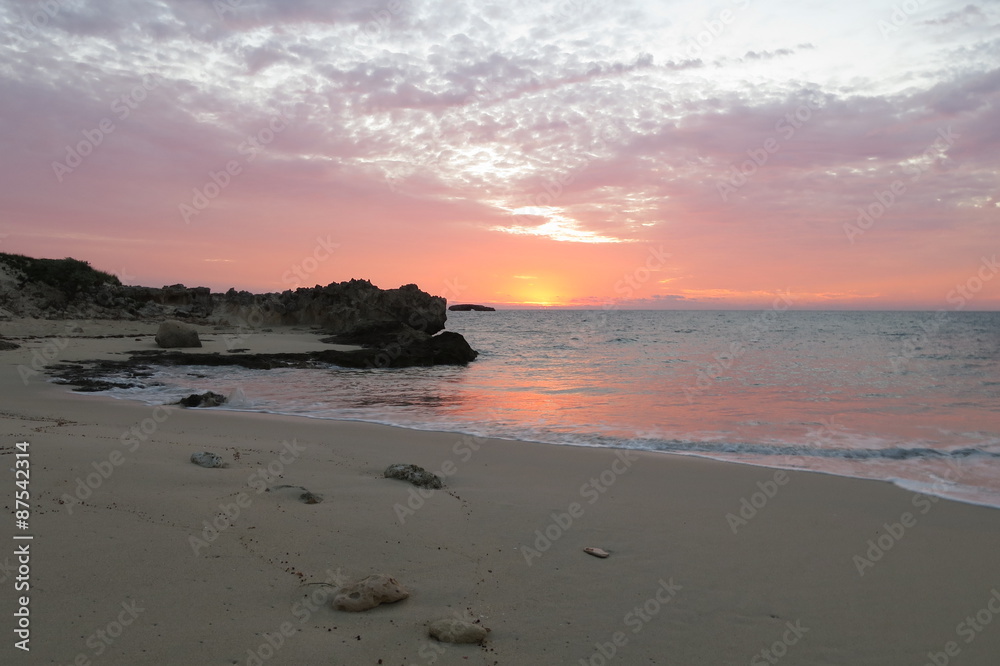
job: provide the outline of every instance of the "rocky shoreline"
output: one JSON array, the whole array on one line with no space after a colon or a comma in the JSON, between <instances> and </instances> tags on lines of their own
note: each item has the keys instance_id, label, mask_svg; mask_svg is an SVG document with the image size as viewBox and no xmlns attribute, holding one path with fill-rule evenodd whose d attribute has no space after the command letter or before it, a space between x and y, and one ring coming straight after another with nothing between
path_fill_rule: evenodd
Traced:
<instances>
[{"instance_id":1,"label":"rocky shoreline","mask_svg":"<svg viewBox=\"0 0 1000 666\"><path fill-rule=\"evenodd\" d=\"M179 319L201 324L265 326L272 325L319 325L335 334L344 334L366 326L400 324L431 335L444 329L447 316L446 299L428 294L411 283L395 289L381 289L367 280L357 279L320 286L260 294L230 289L224 293L212 292L208 287L188 287L182 284L154 287L123 285L116 276L93 269L85 262L73 259L51 260L0 253L0 321L15 318L145 320Z\"/></svg>"},{"instance_id":2,"label":"rocky shoreline","mask_svg":"<svg viewBox=\"0 0 1000 666\"><path fill-rule=\"evenodd\" d=\"M157 339L161 347L199 347L200 343L166 343L161 335L165 327L175 327L174 335L190 333L194 342L198 336L189 325L236 328L239 338L267 326L310 326L328 336L321 342L361 346L356 350L326 350L301 354L244 354L238 353L198 355L198 365L239 365L249 368L340 366L354 368L393 368L419 366L468 364L479 355L460 334L444 330L447 317L446 300L408 284L395 289L382 289L363 279L274 293L257 294L233 289L217 294L204 287L187 287L181 284L159 288L122 285L115 276L95 270L86 263L75 259L55 260L0 254L0 321L17 318L142 321L162 323ZM92 361L89 366L58 369L60 379L89 391L107 383L96 378L111 371L146 372L151 365L194 363L191 357L179 352L135 351L127 361Z\"/></svg>"},{"instance_id":3,"label":"rocky shoreline","mask_svg":"<svg viewBox=\"0 0 1000 666\"><path fill-rule=\"evenodd\" d=\"M156 366L198 365L203 366L235 366L263 371L278 368L303 368L322 369L332 366L365 369L442 365L466 365L479 355L460 334L446 331L409 344L351 350L334 349L297 353L207 353L191 354L180 351L160 350L131 351L127 359L104 359L63 363L53 366L51 374L60 383L72 386L78 392L95 392L118 388L135 388L140 384L127 380L106 380L109 375L126 375L137 380L151 376Z\"/></svg>"}]
</instances>

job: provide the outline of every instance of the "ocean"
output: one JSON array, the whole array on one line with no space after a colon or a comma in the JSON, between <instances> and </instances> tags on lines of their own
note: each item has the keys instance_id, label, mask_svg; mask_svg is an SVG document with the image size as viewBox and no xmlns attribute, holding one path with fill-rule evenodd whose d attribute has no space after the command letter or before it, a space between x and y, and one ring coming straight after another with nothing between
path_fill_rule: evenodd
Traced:
<instances>
[{"instance_id":1,"label":"ocean","mask_svg":"<svg viewBox=\"0 0 1000 666\"><path fill-rule=\"evenodd\" d=\"M447 329L462 333L481 355L470 366L364 370L338 368L270 370L189 366L161 368L140 388L107 392L112 396L165 405L193 392L211 390L233 396L225 409L260 411L318 418L361 421L559 445L637 449L703 457L775 468L802 469L853 477L890 480L909 490L1000 508L1000 312L980 312L652 311L611 310L517 310L449 313Z\"/></svg>"}]
</instances>

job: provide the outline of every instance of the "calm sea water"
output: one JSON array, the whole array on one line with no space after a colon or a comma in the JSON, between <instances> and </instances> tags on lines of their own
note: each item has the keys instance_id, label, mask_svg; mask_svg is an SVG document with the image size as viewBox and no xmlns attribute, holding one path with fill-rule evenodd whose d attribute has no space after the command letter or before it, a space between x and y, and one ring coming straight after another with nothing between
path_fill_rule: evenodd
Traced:
<instances>
[{"instance_id":1,"label":"calm sea water","mask_svg":"<svg viewBox=\"0 0 1000 666\"><path fill-rule=\"evenodd\" d=\"M234 395L233 408L335 419L347 419L566 445L631 448L701 456L766 466L815 470L849 476L892 480L913 490L1000 508L1000 313L657 311L535 311L449 313L448 329L461 332L482 355L470 366L379 370L344 369L255 371L233 368L175 367L159 372L145 389L115 392L116 396L163 404L194 391L212 390Z\"/></svg>"}]
</instances>

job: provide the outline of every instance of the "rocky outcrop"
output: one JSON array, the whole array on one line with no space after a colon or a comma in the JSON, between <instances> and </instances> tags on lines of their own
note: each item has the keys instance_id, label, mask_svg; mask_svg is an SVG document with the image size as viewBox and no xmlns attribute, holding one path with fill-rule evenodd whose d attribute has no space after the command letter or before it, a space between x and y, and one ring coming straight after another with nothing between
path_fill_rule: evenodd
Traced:
<instances>
[{"instance_id":1,"label":"rocky outcrop","mask_svg":"<svg viewBox=\"0 0 1000 666\"><path fill-rule=\"evenodd\" d=\"M461 335L446 331L430 338L424 342L405 347L390 346L384 349L328 350L300 353L199 353L195 355L178 351L149 350L133 351L127 359L107 359L76 362L55 367L50 371L60 383L76 386L76 391L94 392L122 388L133 388L138 385L133 381L111 378L124 373L133 378L149 377L154 366L198 364L204 366L235 366L258 370L281 368L322 368L332 364L343 367L373 369L388 367L427 366L438 364L452 364L463 365L476 358L478 353L472 349Z\"/></svg>"},{"instance_id":2,"label":"rocky outcrop","mask_svg":"<svg viewBox=\"0 0 1000 666\"><path fill-rule=\"evenodd\" d=\"M233 289L223 293L211 293L207 287L188 287L178 284L158 288L122 285L116 276L92 269L87 263L74 260L38 260L16 255L0 254L0 318L25 317L63 319L163 320L155 340L163 348L201 347L195 328L177 319L194 320L200 325L245 326L252 330L270 325L292 325L320 327L332 335L326 342L365 346L365 350L330 350L290 360L289 364L329 363L345 367L370 368L468 364L479 355L459 333L443 331L447 317L446 301L409 284L395 289L380 289L365 279L259 295ZM251 357L232 350L235 364L250 367L278 367L286 362L277 355ZM90 390L105 390L95 384L91 381Z\"/></svg>"},{"instance_id":3,"label":"rocky outcrop","mask_svg":"<svg viewBox=\"0 0 1000 666\"><path fill-rule=\"evenodd\" d=\"M367 280L352 280L348 282L332 283L324 287L302 288L277 294L256 295L231 289L224 294L213 295L213 317L220 320L227 319L232 323L245 320L255 326L270 325L318 325L335 335L349 334L365 328L382 329L403 326L431 335L444 329L447 316L445 299L427 294L411 283L396 289L380 289Z\"/></svg>"},{"instance_id":4,"label":"rocky outcrop","mask_svg":"<svg viewBox=\"0 0 1000 666\"><path fill-rule=\"evenodd\" d=\"M395 343L380 349L366 349L350 351L328 350L316 353L317 360L344 367L362 368L403 367L442 365L465 365L477 358L478 354L459 333L446 331L434 336L412 340L407 344Z\"/></svg>"},{"instance_id":5,"label":"rocky outcrop","mask_svg":"<svg viewBox=\"0 0 1000 666\"><path fill-rule=\"evenodd\" d=\"M376 574L365 578L360 581L343 586L334 597L332 603L336 609L345 611L356 612L368 610L384 603L392 603L405 599L409 596L409 592L394 578L385 574Z\"/></svg>"},{"instance_id":6,"label":"rocky outcrop","mask_svg":"<svg viewBox=\"0 0 1000 666\"><path fill-rule=\"evenodd\" d=\"M124 320L179 319L255 328L272 325L302 325L322 327L334 335L348 335L367 344L388 343L403 336L432 335L444 329L447 314L446 299L430 295L411 283L395 289L380 289L367 280L354 280L275 293L256 294L232 289L224 293L213 293L206 287L187 287L180 283L159 288L122 285L117 277L91 268L88 263L70 259L59 260L37 259L16 255L0 254L0 318L27 317L58 319L117 319Z\"/></svg>"},{"instance_id":7,"label":"rocky outcrop","mask_svg":"<svg viewBox=\"0 0 1000 666\"><path fill-rule=\"evenodd\" d=\"M449 311L473 311L490 312L497 311L493 307L475 304L457 304L449 306Z\"/></svg>"},{"instance_id":8,"label":"rocky outcrop","mask_svg":"<svg viewBox=\"0 0 1000 666\"><path fill-rule=\"evenodd\" d=\"M202 344L199 338L197 329L189 324L173 320L167 320L161 324L155 337L156 343L162 348L200 348Z\"/></svg>"},{"instance_id":9,"label":"rocky outcrop","mask_svg":"<svg viewBox=\"0 0 1000 666\"><path fill-rule=\"evenodd\" d=\"M399 322L375 322L367 324L363 324L351 330L320 340L329 344L356 345L372 348L380 348L392 345L406 345L416 341L426 340L432 336L424 332L417 330Z\"/></svg>"},{"instance_id":10,"label":"rocky outcrop","mask_svg":"<svg viewBox=\"0 0 1000 666\"><path fill-rule=\"evenodd\" d=\"M406 481L418 487L434 489L438 489L442 488L442 483L439 477L421 467L411 464L392 464L385 469L384 477Z\"/></svg>"}]
</instances>

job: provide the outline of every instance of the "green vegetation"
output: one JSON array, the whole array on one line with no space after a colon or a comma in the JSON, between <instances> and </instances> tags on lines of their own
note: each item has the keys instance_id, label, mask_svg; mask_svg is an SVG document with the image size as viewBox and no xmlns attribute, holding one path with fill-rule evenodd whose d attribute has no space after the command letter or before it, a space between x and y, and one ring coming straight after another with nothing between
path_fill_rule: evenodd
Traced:
<instances>
[{"instance_id":1,"label":"green vegetation","mask_svg":"<svg viewBox=\"0 0 1000 666\"><path fill-rule=\"evenodd\" d=\"M120 280L114 275L92 268L89 263L72 258L60 259L39 259L14 254L0 253L0 261L22 272L25 276L24 284L35 282L43 283L58 289L69 299L73 299L77 294L89 292L104 284L121 285Z\"/></svg>"}]
</instances>

